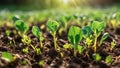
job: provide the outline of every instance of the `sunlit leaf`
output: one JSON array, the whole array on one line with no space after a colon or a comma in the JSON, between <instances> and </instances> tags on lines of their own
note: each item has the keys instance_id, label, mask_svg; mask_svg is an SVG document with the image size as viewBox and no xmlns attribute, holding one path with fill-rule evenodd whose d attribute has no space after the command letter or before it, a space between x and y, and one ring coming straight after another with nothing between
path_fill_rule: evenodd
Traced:
<instances>
[{"instance_id":1,"label":"sunlit leaf","mask_svg":"<svg viewBox=\"0 0 120 68\"><path fill-rule=\"evenodd\" d=\"M2 52L2 54L1 58L9 62L12 62L14 60L12 54L8 52Z\"/></svg>"},{"instance_id":2,"label":"sunlit leaf","mask_svg":"<svg viewBox=\"0 0 120 68\"><path fill-rule=\"evenodd\" d=\"M52 34L57 31L59 27L59 23L53 20L48 20L47 24L47 28L51 31Z\"/></svg>"},{"instance_id":3,"label":"sunlit leaf","mask_svg":"<svg viewBox=\"0 0 120 68\"><path fill-rule=\"evenodd\" d=\"M71 26L68 33L68 39L70 43L74 45L74 44L78 44L82 39L82 31L79 27L73 26Z\"/></svg>"}]
</instances>

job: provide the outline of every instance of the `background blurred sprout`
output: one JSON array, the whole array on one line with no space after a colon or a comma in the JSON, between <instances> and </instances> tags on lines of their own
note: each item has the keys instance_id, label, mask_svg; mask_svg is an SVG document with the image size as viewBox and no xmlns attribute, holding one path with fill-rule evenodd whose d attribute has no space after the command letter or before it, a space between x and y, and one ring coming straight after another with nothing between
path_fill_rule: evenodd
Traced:
<instances>
[{"instance_id":1,"label":"background blurred sprout","mask_svg":"<svg viewBox=\"0 0 120 68\"><path fill-rule=\"evenodd\" d=\"M15 15L15 17L14 15L12 19L13 21L14 24L17 20L20 20L20 17L18 15Z\"/></svg>"}]
</instances>

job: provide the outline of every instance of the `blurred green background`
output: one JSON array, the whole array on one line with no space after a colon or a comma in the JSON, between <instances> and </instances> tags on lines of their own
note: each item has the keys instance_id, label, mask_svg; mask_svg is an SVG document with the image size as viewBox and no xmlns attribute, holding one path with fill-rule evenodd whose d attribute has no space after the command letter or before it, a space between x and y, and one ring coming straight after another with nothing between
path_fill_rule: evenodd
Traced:
<instances>
[{"instance_id":1,"label":"blurred green background","mask_svg":"<svg viewBox=\"0 0 120 68\"><path fill-rule=\"evenodd\" d=\"M72 7L85 6L90 6L94 7L99 6L106 6L115 4L119 4L120 2L120 0L0 0L0 9L2 9L6 8L11 10L15 10L13 9L18 10L16 9L20 10L18 9L22 10L20 9L27 10L40 9L44 9L59 8L68 8Z\"/></svg>"}]
</instances>

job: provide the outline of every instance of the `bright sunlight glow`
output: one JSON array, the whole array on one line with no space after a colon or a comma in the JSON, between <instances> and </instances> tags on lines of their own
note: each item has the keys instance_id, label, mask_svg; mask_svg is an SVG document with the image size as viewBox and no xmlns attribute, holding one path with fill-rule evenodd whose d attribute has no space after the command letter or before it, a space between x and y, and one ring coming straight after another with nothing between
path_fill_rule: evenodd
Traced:
<instances>
[{"instance_id":1,"label":"bright sunlight glow","mask_svg":"<svg viewBox=\"0 0 120 68\"><path fill-rule=\"evenodd\" d=\"M68 2L68 0L63 0L63 1L66 5Z\"/></svg>"}]
</instances>

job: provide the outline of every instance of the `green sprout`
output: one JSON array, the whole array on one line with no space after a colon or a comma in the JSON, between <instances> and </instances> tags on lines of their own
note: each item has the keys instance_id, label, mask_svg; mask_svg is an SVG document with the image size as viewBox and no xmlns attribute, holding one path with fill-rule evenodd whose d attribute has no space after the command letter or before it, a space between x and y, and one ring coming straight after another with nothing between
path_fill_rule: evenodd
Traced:
<instances>
[{"instance_id":1,"label":"green sprout","mask_svg":"<svg viewBox=\"0 0 120 68\"><path fill-rule=\"evenodd\" d=\"M17 29L20 36L23 37L29 29L29 25L28 27L26 23L25 25L25 22L22 20L17 20L17 22L16 20L14 24L16 29Z\"/></svg>"},{"instance_id":2,"label":"green sprout","mask_svg":"<svg viewBox=\"0 0 120 68\"><path fill-rule=\"evenodd\" d=\"M41 49L40 48L36 48L36 51L37 55L41 54Z\"/></svg>"},{"instance_id":3,"label":"green sprout","mask_svg":"<svg viewBox=\"0 0 120 68\"><path fill-rule=\"evenodd\" d=\"M33 36L34 34L38 39L39 37L41 47L43 47L42 40L43 42L44 38L42 35L42 31L41 33L39 29L37 26L33 26L32 29Z\"/></svg>"},{"instance_id":4,"label":"green sprout","mask_svg":"<svg viewBox=\"0 0 120 68\"><path fill-rule=\"evenodd\" d=\"M28 47L27 47L23 49L22 48L22 52L26 53L30 52L28 50Z\"/></svg>"},{"instance_id":5,"label":"green sprout","mask_svg":"<svg viewBox=\"0 0 120 68\"><path fill-rule=\"evenodd\" d=\"M82 31L79 27L73 26L71 26L68 33L68 38L69 42L73 45L74 51L74 56L76 56L78 47L78 43L82 40Z\"/></svg>"},{"instance_id":6,"label":"green sprout","mask_svg":"<svg viewBox=\"0 0 120 68\"><path fill-rule=\"evenodd\" d=\"M94 35L95 39L94 37L94 43L93 48L94 46L94 52L96 52L97 44L97 39L100 35L103 30L105 29L106 25L106 23L104 22L93 21L92 24L92 28Z\"/></svg>"},{"instance_id":7,"label":"green sprout","mask_svg":"<svg viewBox=\"0 0 120 68\"><path fill-rule=\"evenodd\" d=\"M26 59L25 61L24 59L22 62L23 65L26 65L27 63Z\"/></svg>"},{"instance_id":8,"label":"green sprout","mask_svg":"<svg viewBox=\"0 0 120 68\"><path fill-rule=\"evenodd\" d=\"M2 52L1 58L6 61L10 62L14 61L14 59L11 53L7 52Z\"/></svg>"},{"instance_id":9,"label":"green sprout","mask_svg":"<svg viewBox=\"0 0 120 68\"><path fill-rule=\"evenodd\" d=\"M5 32L8 37L10 36L11 32L10 30L6 30Z\"/></svg>"},{"instance_id":10,"label":"green sprout","mask_svg":"<svg viewBox=\"0 0 120 68\"><path fill-rule=\"evenodd\" d=\"M100 38L100 42L98 46L100 46L103 42L109 35L108 33L104 33L101 39Z\"/></svg>"},{"instance_id":11,"label":"green sprout","mask_svg":"<svg viewBox=\"0 0 120 68\"><path fill-rule=\"evenodd\" d=\"M66 16L63 16L59 18L59 22L61 26L61 28L59 30L60 36L63 31L67 31L67 21L65 17Z\"/></svg>"},{"instance_id":12,"label":"green sprout","mask_svg":"<svg viewBox=\"0 0 120 68\"><path fill-rule=\"evenodd\" d=\"M41 66L44 66L44 61L42 60L40 60L38 64Z\"/></svg>"},{"instance_id":13,"label":"green sprout","mask_svg":"<svg viewBox=\"0 0 120 68\"><path fill-rule=\"evenodd\" d=\"M25 24L25 22L21 20L16 20L14 24L15 25L15 27L18 30L18 33L22 38L21 40L24 44L30 45L36 53L39 52L37 51L36 47L34 47L31 43L32 40L26 34L29 29L29 26L27 24ZM23 52L28 53L28 48L23 49ZM37 35L34 32L35 36ZM41 40L41 38L40 39ZM35 31L34 31L35 32ZM39 33L39 32L38 33ZM40 51L40 50L39 51Z\"/></svg>"},{"instance_id":14,"label":"green sprout","mask_svg":"<svg viewBox=\"0 0 120 68\"><path fill-rule=\"evenodd\" d=\"M85 49L86 48L82 46L78 46L78 51L81 55Z\"/></svg>"},{"instance_id":15,"label":"green sprout","mask_svg":"<svg viewBox=\"0 0 120 68\"><path fill-rule=\"evenodd\" d=\"M113 61L111 56L107 56L105 59L105 62L108 63L112 63L112 61Z\"/></svg>"},{"instance_id":16,"label":"green sprout","mask_svg":"<svg viewBox=\"0 0 120 68\"><path fill-rule=\"evenodd\" d=\"M89 45L88 46L89 48L93 40L91 38L92 28L90 26L86 26L82 28L83 36L85 40L85 44Z\"/></svg>"},{"instance_id":17,"label":"green sprout","mask_svg":"<svg viewBox=\"0 0 120 68\"><path fill-rule=\"evenodd\" d=\"M23 35L23 38L21 40L23 43L28 45L31 44L31 40L27 35Z\"/></svg>"},{"instance_id":18,"label":"green sprout","mask_svg":"<svg viewBox=\"0 0 120 68\"><path fill-rule=\"evenodd\" d=\"M18 30L18 34L22 37L21 41L25 44L29 45L31 42L31 40L26 34L29 29L29 26L26 24L25 23L23 20L17 20L16 22L15 20L14 26L15 24L15 28Z\"/></svg>"},{"instance_id":19,"label":"green sprout","mask_svg":"<svg viewBox=\"0 0 120 68\"><path fill-rule=\"evenodd\" d=\"M56 35L56 31L57 31L59 27L59 23L53 20L48 20L47 25L48 30L49 29L51 34L52 34L54 42L54 46L55 50L56 50L58 46L57 45L56 41L57 41Z\"/></svg>"},{"instance_id":20,"label":"green sprout","mask_svg":"<svg viewBox=\"0 0 120 68\"><path fill-rule=\"evenodd\" d=\"M100 54L93 54L93 58L96 62L100 61L102 57L101 58Z\"/></svg>"}]
</instances>

